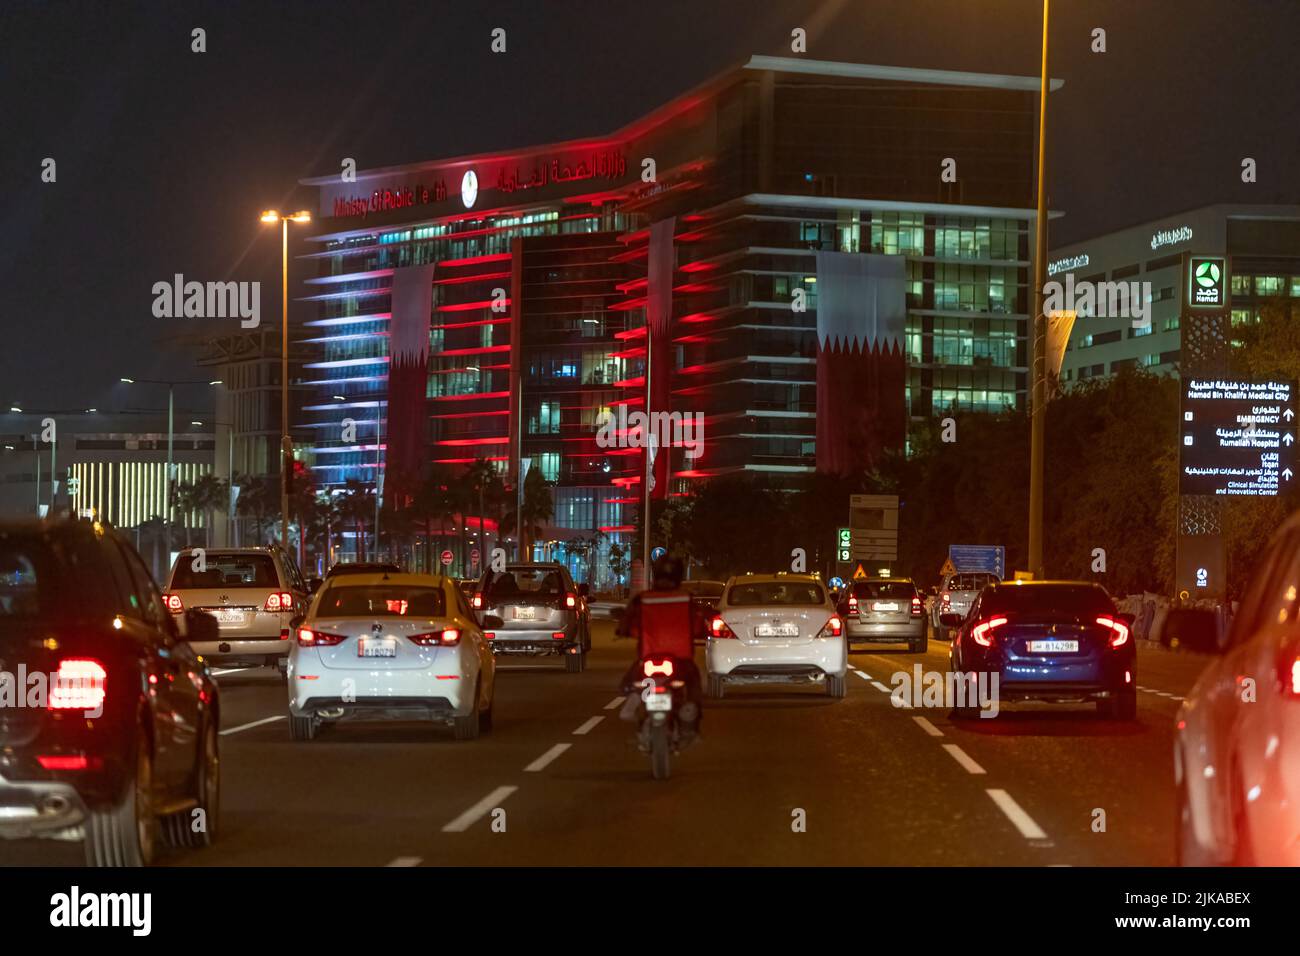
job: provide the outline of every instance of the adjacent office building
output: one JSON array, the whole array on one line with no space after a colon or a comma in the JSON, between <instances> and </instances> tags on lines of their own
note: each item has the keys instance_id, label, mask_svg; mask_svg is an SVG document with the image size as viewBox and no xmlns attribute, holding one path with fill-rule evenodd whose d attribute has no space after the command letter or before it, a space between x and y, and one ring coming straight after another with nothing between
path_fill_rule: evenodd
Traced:
<instances>
[{"instance_id":1,"label":"adjacent office building","mask_svg":"<svg viewBox=\"0 0 1300 956\"><path fill-rule=\"evenodd\" d=\"M1075 322L1062 364L1061 380L1064 387L1111 374L1126 366L1138 366L1157 373L1177 373L1181 344L1180 319L1188 302L1193 277L1187 275L1186 264L1191 255L1224 257L1228 272L1227 288L1233 326L1257 322L1263 304L1275 298L1300 300L1300 206L1215 204L1184 212L1051 250L1048 267L1049 279L1063 283L1071 273L1075 282L1147 283L1142 294L1149 298L1151 324L1136 328L1128 316L1102 317L1080 313Z\"/></svg>"},{"instance_id":2,"label":"adjacent office building","mask_svg":"<svg viewBox=\"0 0 1300 956\"><path fill-rule=\"evenodd\" d=\"M701 478L750 473L789 483L814 470L859 471L904 442L907 422L953 408L993 411L1025 405L1037 79L771 57L757 57L615 131L587 139L358 172L354 183L333 175L305 181L321 191L305 298L319 308L296 345L305 349L301 384L310 391L298 426L310 433L309 463L323 488L385 474L385 498L408 499L427 468L447 476L483 457L513 480L523 458L555 484L552 536L627 541L636 525L646 469L643 450L598 440L599 424L622 409L703 415L703 447L665 449L654 458L654 495L682 494Z\"/></svg>"}]
</instances>

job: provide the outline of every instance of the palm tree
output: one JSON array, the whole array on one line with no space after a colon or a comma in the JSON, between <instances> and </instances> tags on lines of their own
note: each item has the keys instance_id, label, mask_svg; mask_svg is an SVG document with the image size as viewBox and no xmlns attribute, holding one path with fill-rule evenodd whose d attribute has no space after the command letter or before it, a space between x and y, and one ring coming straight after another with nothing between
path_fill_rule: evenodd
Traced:
<instances>
[{"instance_id":1,"label":"palm tree","mask_svg":"<svg viewBox=\"0 0 1300 956\"><path fill-rule=\"evenodd\" d=\"M236 483L241 489L237 502L237 513L240 517L253 519L255 541L261 544L265 539L264 535L268 524L273 525L279 521L279 486L278 479L274 477L263 477L240 476Z\"/></svg>"},{"instance_id":2,"label":"palm tree","mask_svg":"<svg viewBox=\"0 0 1300 956\"><path fill-rule=\"evenodd\" d=\"M191 507L202 513L206 531L205 542L209 547L212 543L212 532L214 525L214 513L218 508L224 513L228 505L228 485L226 481L210 473L201 476L190 486L189 493Z\"/></svg>"},{"instance_id":3,"label":"palm tree","mask_svg":"<svg viewBox=\"0 0 1300 956\"><path fill-rule=\"evenodd\" d=\"M374 487L351 477L346 482L343 490L336 500L340 521L353 521L356 534L356 560L363 561L366 555L365 526L367 518L373 518L374 510Z\"/></svg>"},{"instance_id":4,"label":"palm tree","mask_svg":"<svg viewBox=\"0 0 1300 956\"><path fill-rule=\"evenodd\" d=\"M543 533L542 522L548 522L553 516L553 502L549 485L539 468L534 467L529 469L524 481L523 488L522 519L523 527L520 531L520 550L521 560L526 560L530 552L530 541Z\"/></svg>"}]
</instances>

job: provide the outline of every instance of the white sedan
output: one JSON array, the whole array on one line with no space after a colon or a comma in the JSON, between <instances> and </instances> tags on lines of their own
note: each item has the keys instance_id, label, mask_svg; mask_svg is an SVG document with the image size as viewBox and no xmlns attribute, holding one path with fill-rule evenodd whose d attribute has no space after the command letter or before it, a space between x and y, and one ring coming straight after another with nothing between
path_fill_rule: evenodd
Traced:
<instances>
[{"instance_id":1,"label":"white sedan","mask_svg":"<svg viewBox=\"0 0 1300 956\"><path fill-rule=\"evenodd\" d=\"M454 579L441 576L381 573L340 576L329 580L313 599L304 618L296 621L288 663L290 725L293 740L311 740L323 725L346 719L429 720L452 727L457 739L472 739L491 725L495 683L495 664L491 649Z\"/></svg>"},{"instance_id":2,"label":"white sedan","mask_svg":"<svg viewBox=\"0 0 1300 956\"><path fill-rule=\"evenodd\" d=\"M1182 646L1216 655L1189 693L1177 717L1174 760L1179 822L1179 862L1191 866L1247 865L1300 866L1300 631L1300 515L1284 523L1249 583L1223 648L1218 646L1213 619L1207 611L1199 622L1195 610L1173 611L1164 628L1170 629L1174 615L1185 615L1191 627L1180 628Z\"/></svg>"},{"instance_id":3,"label":"white sedan","mask_svg":"<svg viewBox=\"0 0 1300 956\"><path fill-rule=\"evenodd\" d=\"M827 693L837 699L846 695L847 650L844 626L822 581L814 575L784 574L733 576L727 584L711 623L705 647L710 696L722 698L726 684L747 683L798 683L823 682Z\"/></svg>"}]
</instances>

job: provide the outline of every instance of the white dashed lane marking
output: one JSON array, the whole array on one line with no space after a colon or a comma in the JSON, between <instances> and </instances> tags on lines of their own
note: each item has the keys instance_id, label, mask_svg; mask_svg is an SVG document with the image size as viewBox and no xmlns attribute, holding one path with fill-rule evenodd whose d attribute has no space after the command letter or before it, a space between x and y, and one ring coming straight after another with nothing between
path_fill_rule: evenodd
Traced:
<instances>
[{"instance_id":1,"label":"white dashed lane marking","mask_svg":"<svg viewBox=\"0 0 1300 956\"><path fill-rule=\"evenodd\" d=\"M497 788L443 827L441 832L463 832L486 814L495 808L518 789L516 786L502 786Z\"/></svg>"},{"instance_id":2,"label":"white dashed lane marking","mask_svg":"<svg viewBox=\"0 0 1300 956\"><path fill-rule=\"evenodd\" d=\"M422 862L422 858L418 857L397 857L386 865L389 867L417 867Z\"/></svg>"},{"instance_id":3,"label":"white dashed lane marking","mask_svg":"<svg viewBox=\"0 0 1300 956\"><path fill-rule=\"evenodd\" d=\"M604 706L604 710L612 710L621 706L626 699L622 697L616 697Z\"/></svg>"},{"instance_id":4,"label":"white dashed lane marking","mask_svg":"<svg viewBox=\"0 0 1300 956\"><path fill-rule=\"evenodd\" d=\"M572 744L566 743L560 743L555 745L538 758L524 768L524 772L539 772L544 769L552 762L570 748Z\"/></svg>"},{"instance_id":5,"label":"white dashed lane marking","mask_svg":"<svg viewBox=\"0 0 1300 956\"><path fill-rule=\"evenodd\" d=\"M605 719L603 716L598 715L589 719L573 731L573 735L585 735Z\"/></svg>"},{"instance_id":6,"label":"white dashed lane marking","mask_svg":"<svg viewBox=\"0 0 1300 956\"><path fill-rule=\"evenodd\" d=\"M890 694L891 692L890 688L882 683L878 681L873 680L872 684L875 688L883 693Z\"/></svg>"},{"instance_id":7,"label":"white dashed lane marking","mask_svg":"<svg viewBox=\"0 0 1300 956\"><path fill-rule=\"evenodd\" d=\"M929 735L935 737L940 737L944 736L943 732L933 725L926 717L914 716L912 719Z\"/></svg>"},{"instance_id":8,"label":"white dashed lane marking","mask_svg":"<svg viewBox=\"0 0 1300 956\"><path fill-rule=\"evenodd\" d=\"M982 775L987 772L975 761L959 746L955 744L944 744L943 747L959 764L971 774Z\"/></svg>"},{"instance_id":9,"label":"white dashed lane marking","mask_svg":"<svg viewBox=\"0 0 1300 956\"><path fill-rule=\"evenodd\" d=\"M244 724L231 728L220 731L221 736L228 735L280 720L285 719L285 715L276 715L270 717Z\"/></svg>"},{"instance_id":10,"label":"white dashed lane marking","mask_svg":"<svg viewBox=\"0 0 1300 956\"><path fill-rule=\"evenodd\" d=\"M1027 839L1045 840L1048 836L1038 825L1004 789L986 789L988 794L1023 836Z\"/></svg>"}]
</instances>

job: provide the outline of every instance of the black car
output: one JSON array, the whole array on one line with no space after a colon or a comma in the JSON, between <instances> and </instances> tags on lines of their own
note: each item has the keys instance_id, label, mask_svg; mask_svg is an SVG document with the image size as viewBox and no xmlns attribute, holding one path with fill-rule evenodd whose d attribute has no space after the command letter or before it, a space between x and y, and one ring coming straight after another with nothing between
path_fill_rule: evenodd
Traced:
<instances>
[{"instance_id":1,"label":"black car","mask_svg":"<svg viewBox=\"0 0 1300 956\"><path fill-rule=\"evenodd\" d=\"M85 521L0 523L0 809L0 838L74 837L81 831L88 865L147 865L154 859L159 831L169 845L201 847L214 841L219 811L218 690L204 663L181 637L147 568L130 544L107 526ZM214 617L191 609L186 622L191 640L217 640L218 628Z\"/></svg>"}]
</instances>

